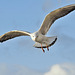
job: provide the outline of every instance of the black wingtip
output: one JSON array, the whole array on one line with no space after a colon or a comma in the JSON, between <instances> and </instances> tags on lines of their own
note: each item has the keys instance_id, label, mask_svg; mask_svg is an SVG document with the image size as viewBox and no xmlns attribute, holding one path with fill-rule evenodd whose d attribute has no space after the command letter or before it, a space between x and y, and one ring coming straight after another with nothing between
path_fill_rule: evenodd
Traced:
<instances>
[{"instance_id":1,"label":"black wingtip","mask_svg":"<svg viewBox=\"0 0 75 75\"><path fill-rule=\"evenodd\" d=\"M0 39L0 43L2 43L7 40Z\"/></svg>"},{"instance_id":2,"label":"black wingtip","mask_svg":"<svg viewBox=\"0 0 75 75\"><path fill-rule=\"evenodd\" d=\"M3 43L5 41L0 40L0 43Z\"/></svg>"}]
</instances>

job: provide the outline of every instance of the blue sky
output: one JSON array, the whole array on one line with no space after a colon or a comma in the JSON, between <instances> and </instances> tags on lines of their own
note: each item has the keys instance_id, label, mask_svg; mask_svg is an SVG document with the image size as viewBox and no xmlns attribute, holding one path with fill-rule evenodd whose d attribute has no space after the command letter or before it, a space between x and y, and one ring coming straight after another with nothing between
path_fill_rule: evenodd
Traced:
<instances>
[{"instance_id":1,"label":"blue sky","mask_svg":"<svg viewBox=\"0 0 75 75\"><path fill-rule=\"evenodd\" d=\"M20 70L17 71L22 71L20 72L25 74L21 74L21 75L29 75L28 73L26 74L26 72L22 72L24 70L30 71L30 74L32 75L36 73L38 75L38 73L40 73L39 75L41 75L46 72L51 68L51 66L58 64L59 67L60 65L59 64L69 63L74 64L75 62L75 28L75 11L74 11L72 12L66 16L62 18L57 20L52 26L47 35L48 36L55 36L55 34L58 38L57 42L51 47L48 49L50 49L49 53L45 48L46 52L44 54L41 49L35 48L33 47L34 43L31 39L30 37L24 36L18 37L7 41L3 43L0 43L0 63L1 69L0 67L1 73L0 71L1 75L11 75L9 74L13 72L13 74L16 75L20 75L20 74L14 74L15 73L16 73L16 69L15 66L13 70L13 65L17 65L18 66L17 68L20 67ZM1 35L9 31L16 30L21 30L26 31L33 32L37 30L38 30L42 23L46 15L50 12L60 7L62 7L71 4L75 4L75 1L73 0L51 0L31 0L11 0L13 1L7 0L0 0L0 35ZM8 74L7 73L3 74L3 72L8 71L5 69L11 70ZM56 69L56 66L55 67Z\"/></svg>"}]
</instances>

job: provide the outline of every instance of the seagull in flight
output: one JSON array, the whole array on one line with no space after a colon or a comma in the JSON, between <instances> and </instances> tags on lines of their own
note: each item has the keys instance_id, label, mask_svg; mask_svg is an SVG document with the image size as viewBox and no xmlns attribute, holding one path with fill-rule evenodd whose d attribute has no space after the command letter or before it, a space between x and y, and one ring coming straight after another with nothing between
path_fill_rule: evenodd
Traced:
<instances>
[{"instance_id":1,"label":"seagull in flight","mask_svg":"<svg viewBox=\"0 0 75 75\"><path fill-rule=\"evenodd\" d=\"M47 48L48 52L49 51L49 47L53 45L56 41L57 40L57 36L47 37L45 36L48 31L53 23L56 21L54 20L58 20L57 19L62 17L68 14L72 11L75 10L75 4L70 4L72 5L68 5L55 10L51 12L47 15L46 16L40 28L39 27L39 31L38 29L37 31L33 33L22 31L15 30L13 31L8 32L0 36L0 41L1 43L7 40L20 36L30 36L33 41L35 41L34 47L39 48L41 48L44 53L46 51L42 48Z\"/></svg>"}]
</instances>

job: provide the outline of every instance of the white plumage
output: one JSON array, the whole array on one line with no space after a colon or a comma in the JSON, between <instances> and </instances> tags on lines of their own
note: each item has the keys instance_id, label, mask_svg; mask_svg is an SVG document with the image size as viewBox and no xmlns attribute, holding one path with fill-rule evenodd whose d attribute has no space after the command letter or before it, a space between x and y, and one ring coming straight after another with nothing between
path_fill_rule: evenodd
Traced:
<instances>
[{"instance_id":1,"label":"white plumage","mask_svg":"<svg viewBox=\"0 0 75 75\"><path fill-rule=\"evenodd\" d=\"M18 30L8 32L4 34L1 36L0 37L0 42L3 42L10 39L20 36L31 36L32 40L36 42L34 45L34 47L38 48L42 48L43 52L45 52L43 48L47 48L48 51L50 49L48 47L52 45L56 42L57 38L57 36L47 37L45 35L48 31L51 26L54 22L56 20L59 18L64 16L68 14L72 11L75 10L75 4L73 4L71 5L65 6L56 10L53 11L46 16L39 30L33 33L26 32L22 31L16 31Z\"/></svg>"}]
</instances>

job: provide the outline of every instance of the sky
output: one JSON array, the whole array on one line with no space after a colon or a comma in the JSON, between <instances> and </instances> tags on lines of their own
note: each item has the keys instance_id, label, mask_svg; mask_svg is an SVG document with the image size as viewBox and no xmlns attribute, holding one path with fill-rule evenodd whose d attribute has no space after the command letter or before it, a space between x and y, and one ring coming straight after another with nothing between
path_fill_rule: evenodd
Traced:
<instances>
[{"instance_id":1,"label":"sky","mask_svg":"<svg viewBox=\"0 0 75 75\"><path fill-rule=\"evenodd\" d=\"M49 47L50 51L47 51L45 48L45 53L43 53L41 49L35 48L32 46L36 43L33 41L32 41L30 37L26 36L17 37L13 39L7 41L3 43L0 43L0 75L75 75L75 39L75 11L74 11L69 14L62 18L61 18L54 22L49 31L47 34L48 37L53 36L57 36L58 40L56 42L53 46ZM1 35L9 31L15 30L19 30L31 32L31 33L37 31L40 27L46 15L52 11L61 7L71 4L75 4L75 0L35 0L0 0L0 35Z\"/></svg>"}]
</instances>

